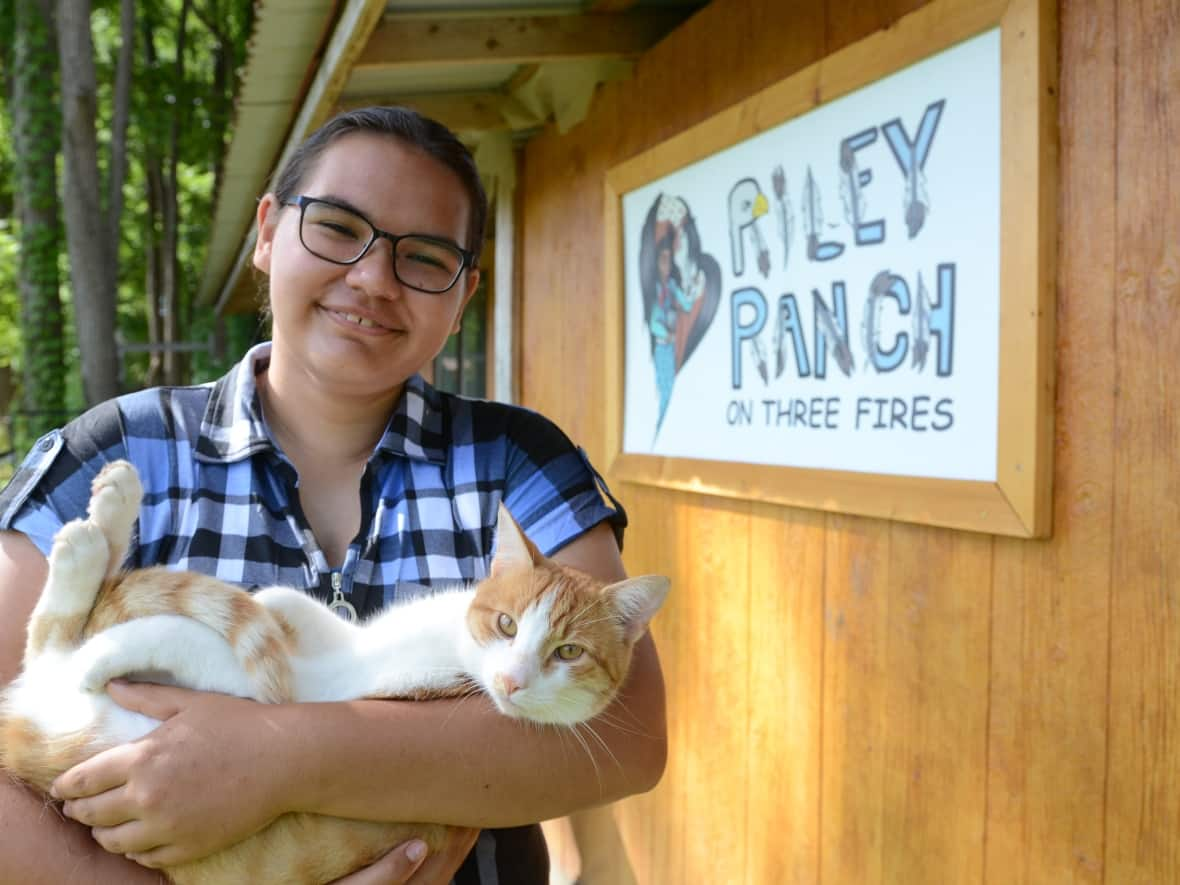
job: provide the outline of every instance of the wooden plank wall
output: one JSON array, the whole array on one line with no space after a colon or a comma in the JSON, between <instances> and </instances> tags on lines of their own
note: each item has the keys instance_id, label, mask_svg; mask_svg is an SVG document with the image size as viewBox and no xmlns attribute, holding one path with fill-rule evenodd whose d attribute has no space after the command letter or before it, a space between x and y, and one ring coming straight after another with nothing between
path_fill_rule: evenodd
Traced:
<instances>
[{"instance_id":1,"label":"wooden plank wall","mask_svg":"<svg viewBox=\"0 0 1180 885\"><path fill-rule=\"evenodd\" d=\"M624 557L631 572L664 571L674 578L673 596L655 624L669 690L671 752L666 777L656 790L581 824L588 883L991 883L1180 883L1180 321L1180 0L1071 0L1059 7L1061 160L1054 536L1031 542L621 485L617 489L632 515ZM549 132L528 144L524 161L522 399L557 420L605 468L601 358L595 348L602 322L602 175L606 169L920 6L919 0L716 0L642 59L632 80L603 89L586 121L566 135Z\"/></svg>"}]
</instances>

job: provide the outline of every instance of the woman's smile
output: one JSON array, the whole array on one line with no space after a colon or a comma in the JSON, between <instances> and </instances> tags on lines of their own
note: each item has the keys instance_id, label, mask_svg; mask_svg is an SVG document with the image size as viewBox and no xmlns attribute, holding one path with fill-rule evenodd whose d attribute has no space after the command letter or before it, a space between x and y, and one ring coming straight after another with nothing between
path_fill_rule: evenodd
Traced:
<instances>
[{"instance_id":1,"label":"woman's smile","mask_svg":"<svg viewBox=\"0 0 1180 885\"><path fill-rule=\"evenodd\" d=\"M356 330L371 334L385 334L400 331L390 325L387 321L378 319L369 314L350 310L325 306L320 308L333 319L344 324L352 330Z\"/></svg>"}]
</instances>

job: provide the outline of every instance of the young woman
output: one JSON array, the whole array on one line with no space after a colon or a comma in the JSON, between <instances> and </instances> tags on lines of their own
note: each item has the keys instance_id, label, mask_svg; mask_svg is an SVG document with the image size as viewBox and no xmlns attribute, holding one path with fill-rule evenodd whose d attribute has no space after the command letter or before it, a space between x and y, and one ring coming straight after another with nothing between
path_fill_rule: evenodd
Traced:
<instances>
[{"instance_id":1,"label":"young woman","mask_svg":"<svg viewBox=\"0 0 1180 885\"><path fill-rule=\"evenodd\" d=\"M483 576L490 557L496 509L502 499L543 552L607 580L623 577L617 541L625 521L582 454L551 422L528 410L440 395L417 375L455 331L476 285L487 203L470 155L445 128L404 109L373 108L336 117L305 142L258 205L254 264L269 277L273 341L252 349L235 369L213 385L137 392L97 407L36 445L0 502L0 683L18 672L26 622L46 576L45 554L58 527L84 513L90 480L105 462L126 457L138 467L147 490L131 564L194 568L249 587L280 583L299 587L362 617L399 595ZM651 788L661 775L665 755L663 687L653 643L642 639L621 698L594 726L604 744L585 752L554 731L523 727L482 701L262 705L240 699L158 686L112 685L116 702L164 721L147 738L97 756L64 774L55 786L68 820L46 813L40 799L0 782L0 864L8 882L155 882L151 867L204 855L249 835L283 812L299 810L359 818L446 823L456 826L449 850L421 861L418 842L400 846L375 865L341 880L347 884L459 881L518 885L547 881L545 851L535 822Z\"/></svg>"}]
</instances>

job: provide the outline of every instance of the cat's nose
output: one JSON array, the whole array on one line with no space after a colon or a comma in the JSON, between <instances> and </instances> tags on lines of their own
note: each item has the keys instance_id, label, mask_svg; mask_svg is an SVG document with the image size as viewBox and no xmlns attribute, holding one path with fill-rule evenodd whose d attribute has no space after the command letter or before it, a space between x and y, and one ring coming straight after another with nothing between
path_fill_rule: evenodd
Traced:
<instances>
[{"instance_id":1,"label":"cat's nose","mask_svg":"<svg viewBox=\"0 0 1180 885\"><path fill-rule=\"evenodd\" d=\"M505 674L498 674L495 678L496 686L499 691L505 695L510 697L513 693L519 690L521 686L513 677Z\"/></svg>"}]
</instances>

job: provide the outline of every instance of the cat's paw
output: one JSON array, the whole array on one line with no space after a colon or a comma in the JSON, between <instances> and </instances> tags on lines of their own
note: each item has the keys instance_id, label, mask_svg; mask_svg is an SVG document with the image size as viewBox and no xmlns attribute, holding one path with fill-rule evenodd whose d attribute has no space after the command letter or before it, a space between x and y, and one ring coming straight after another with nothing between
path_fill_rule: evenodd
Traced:
<instances>
[{"instance_id":1,"label":"cat's paw","mask_svg":"<svg viewBox=\"0 0 1180 885\"><path fill-rule=\"evenodd\" d=\"M109 554L109 547L106 537L100 528L90 521L74 520L63 526L57 533L49 556L50 582L58 590L67 593L75 589L88 588L92 599L94 586L104 575Z\"/></svg>"},{"instance_id":2,"label":"cat's paw","mask_svg":"<svg viewBox=\"0 0 1180 885\"><path fill-rule=\"evenodd\" d=\"M89 512L90 518L106 529L112 528L119 532L128 531L137 517L143 494L142 486L135 468L127 461L119 460L106 465L92 482Z\"/></svg>"},{"instance_id":3,"label":"cat's paw","mask_svg":"<svg viewBox=\"0 0 1180 885\"><path fill-rule=\"evenodd\" d=\"M89 520L97 525L106 536L109 550L109 561L103 565L102 570L106 575L114 577L122 566L127 554L134 524L139 514L139 506L143 496L142 486L136 470L129 462L119 460L106 465L93 482L89 510Z\"/></svg>"}]
</instances>

